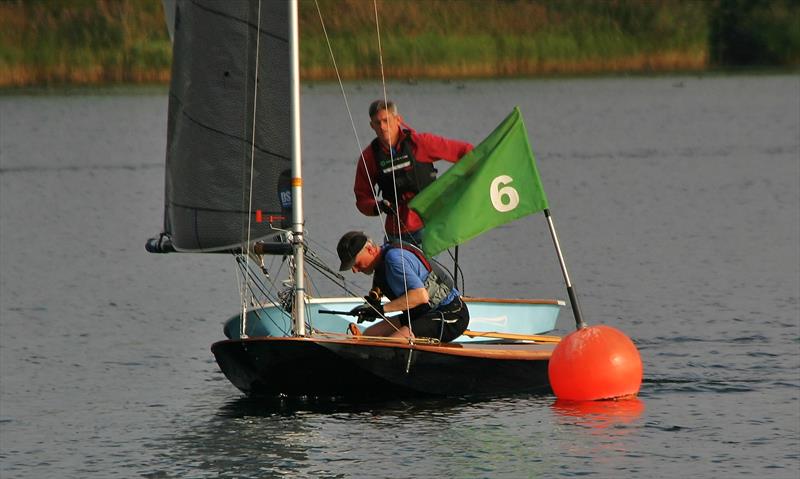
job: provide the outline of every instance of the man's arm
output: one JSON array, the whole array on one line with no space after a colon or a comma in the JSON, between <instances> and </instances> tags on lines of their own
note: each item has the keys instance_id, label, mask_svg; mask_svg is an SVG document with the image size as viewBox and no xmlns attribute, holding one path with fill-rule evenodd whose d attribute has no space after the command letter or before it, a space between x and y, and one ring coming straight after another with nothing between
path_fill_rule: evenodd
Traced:
<instances>
[{"instance_id":1,"label":"man's arm","mask_svg":"<svg viewBox=\"0 0 800 479\"><path fill-rule=\"evenodd\" d=\"M374 192L374 185L376 180L377 172L374 167L374 160L370 146L369 146L358 159L354 187L354 191L356 199L356 208L363 214L367 216L374 216L378 215L377 205Z\"/></svg>"},{"instance_id":2,"label":"man's arm","mask_svg":"<svg viewBox=\"0 0 800 479\"><path fill-rule=\"evenodd\" d=\"M429 300L429 296L427 291L424 287L410 290L405 294L383 305L386 313L409 310L422 304L427 304Z\"/></svg>"},{"instance_id":3,"label":"man's arm","mask_svg":"<svg viewBox=\"0 0 800 479\"><path fill-rule=\"evenodd\" d=\"M474 148L473 145L467 142L451 139L428 133L418 134L418 160L431 162L436 160L443 159L452 162L456 162Z\"/></svg>"}]
</instances>

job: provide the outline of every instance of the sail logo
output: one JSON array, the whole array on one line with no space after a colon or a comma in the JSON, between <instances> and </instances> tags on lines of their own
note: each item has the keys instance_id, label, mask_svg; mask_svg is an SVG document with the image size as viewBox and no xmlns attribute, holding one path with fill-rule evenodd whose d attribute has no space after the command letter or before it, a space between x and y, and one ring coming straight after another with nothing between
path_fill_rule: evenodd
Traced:
<instances>
[{"instance_id":1,"label":"sail logo","mask_svg":"<svg viewBox=\"0 0 800 479\"><path fill-rule=\"evenodd\" d=\"M291 208L292 206L292 200L291 191L287 190L284 190L279 193L280 200L282 208Z\"/></svg>"},{"instance_id":2,"label":"sail logo","mask_svg":"<svg viewBox=\"0 0 800 479\"><path fill-rule=\"evenodd\" d=\"M493 206L498 212L504 213L514 210L519 204L520 200L518 191L508 184L513 183L513 178L507 175L501 175L494 178L489 189L490 198Z\"/></svg>"}]
</instances>

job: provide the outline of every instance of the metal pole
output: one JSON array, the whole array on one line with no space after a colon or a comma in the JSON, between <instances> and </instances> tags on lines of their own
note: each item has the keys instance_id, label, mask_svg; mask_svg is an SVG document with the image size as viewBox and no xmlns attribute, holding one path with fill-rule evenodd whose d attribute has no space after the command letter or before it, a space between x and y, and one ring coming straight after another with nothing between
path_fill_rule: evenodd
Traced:
<instances>
[{"instance_id":1,"label":"metal pole","mask_svg":"<svg viewBox=\"0 0 800 479\"><path fill-rule=\"evenodd\" d=\"M299 70L299 46L298 9L296 0L288 0L289 17L291 111L292 163L292 181L291 179L293 208L292 217L292 239L294 266L294 295L295 299L292 311L294 336L306 336L305 321L304 251L303 238L304 233L302 191L301 149Z\"/></svg>"},{"instance_id":2,"label":"metal pole","mask_svg":"<svg viewBox=\"0 0 800 479\"><path fill-rule=\"evenodd\" d=\"M555 247L562 272L564 277L571 306L576 324L576 330L579 330L587 326L582 317L576 293L571 283L564 259L549 209L545 209L544 212Z\"/></svg>"},{"instance_id":3,"label":"metal pole","mask_svg":"<svg viewBox=\"0 0 800 479\"><path fill-rule=\"evenodd\" d=\"M459 246L457 245L455 246L454 267L453 275L454 277L454 285L457 289L458 287L458 266L459 250Z\"/></svg>"}]
</instances>

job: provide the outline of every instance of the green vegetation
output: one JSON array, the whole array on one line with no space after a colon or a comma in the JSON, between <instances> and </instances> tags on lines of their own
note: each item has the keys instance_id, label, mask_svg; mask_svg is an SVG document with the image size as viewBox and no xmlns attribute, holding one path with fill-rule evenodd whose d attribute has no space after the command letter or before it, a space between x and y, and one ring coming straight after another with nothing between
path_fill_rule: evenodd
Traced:
<instances>
[{"instance_id":1,"label":"green vegetation","mask_svg":"<svg viewBox=\"0 0 800 479\"><path fill-rule=\"evenodd\" d=\"M171 46L166 29L160 0L0 0L0 85L77 84L163 82L168 81L171 59Z\"/></svg>"},{"instance_id":2,"label":"green vegetation","mask_svg":"<svg viewBox=\"0 0 800 479\"><path fill-rule=\"evenodd\" d=\"M616 71L662 71L703 69L707 66L708 4L696 1L608 0L542 0L538 1L496 0L428 0L430 1L379 2L384 68L388 77L435 77L531 75L557 73L586 73ZM320 7L338 66L345 77L380 76L380 63L377 45L372 3L361 0L320 0ZM316 8L303 8L301 12L303 37L301 60L305 74L312 78L326 78L330 73L327 47Z\"/></svg>"},{"instance_id":3,"label":"green vegetation","mask_svg":"<svg viewBox=\"0 0 800 479\"><path fill-rule=\"evenodd\" d=\"M800 0L717 0L711 13L711 28L709 40L712 62L719 65L741 66L764 65L800 65Z\"/></svg>"},{"instance_id":4,"label":"green vegetation","mask_svg":"<svg viewBox=\"0 0 800 479\"><path fill-rule=\"evenodd\" d=\"M726 66L761 65L798 67L800 59L800 0L378 0L383 64L386 78L439 78L517 76L614 72L694 71ZM171 49L160 0L0 0L0 86L168 82ZM375 12L372 0L317 0L342 78L379 78L381 65L375 25ZM304 79L336 78L315 1L300 0L301 72Z\"/></svg>"}]
</instances>

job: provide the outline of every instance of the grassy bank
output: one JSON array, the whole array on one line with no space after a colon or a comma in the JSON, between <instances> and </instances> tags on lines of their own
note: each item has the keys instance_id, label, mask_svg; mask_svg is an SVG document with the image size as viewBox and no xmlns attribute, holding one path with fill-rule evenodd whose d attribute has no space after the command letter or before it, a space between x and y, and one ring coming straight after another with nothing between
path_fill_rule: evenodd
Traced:
<instances>
[{"instance_id":1,"label":"grassy bank","mask_svg":"<svg viewBox=\"0 0 800 479\"><path fill-rule=\"evenodd\" d=\"M391 77L521 76L558 73L590 73L616 71L662 71L703 69L707 64L707 7L701 2L601 1L461 1L408 2L403 9L392 9L393 2L385 2L381 15L383 60L386 74ZM380 62L375 38L374 13L370 4L358 0L344 2L331 0L319 2L338 64L346 77L379 76ZM302 58L305 73L311 78L324 78L329 75L327 47L317 18L316 25L310 20L317 12L306 9L300 13L304 18Z\"/></svg>"},{"instance_id":2,"label":"grassy bank","mask_svg":"<svg viewBox=\"0 0 800 479\"><path fill-rule=\"evenodd\" d=\"M800 2L789 0L750 2L741 0L423 0L378 0L384 70L387 78L438 78L520 76L617 72L655 72L701 70L718 65L748 64L800 65L800 28L795 20L800 13ZM0 0L0 86L167 82L172 52L160 0ZM374 8L371 0L319 0L319 5L341 75L346 79L380 77L380 59L376 37ZM301 74L304 79L322 80L336 78L315 2L311 0L300 0ZM749 52L743 59L738 52Z\"/></svg>"},{"instance_id":3,"label":"grassy bank","mask_svg":"<svg viewBox=\"0 0 800 479\"><path fill-rule=\"evenodd\" d=\"M71 84L91 84L167 82L170 76L171 48L164 21L164 16L160 0L0 0L0 86Z\"/></svg>"}]
</instances>

